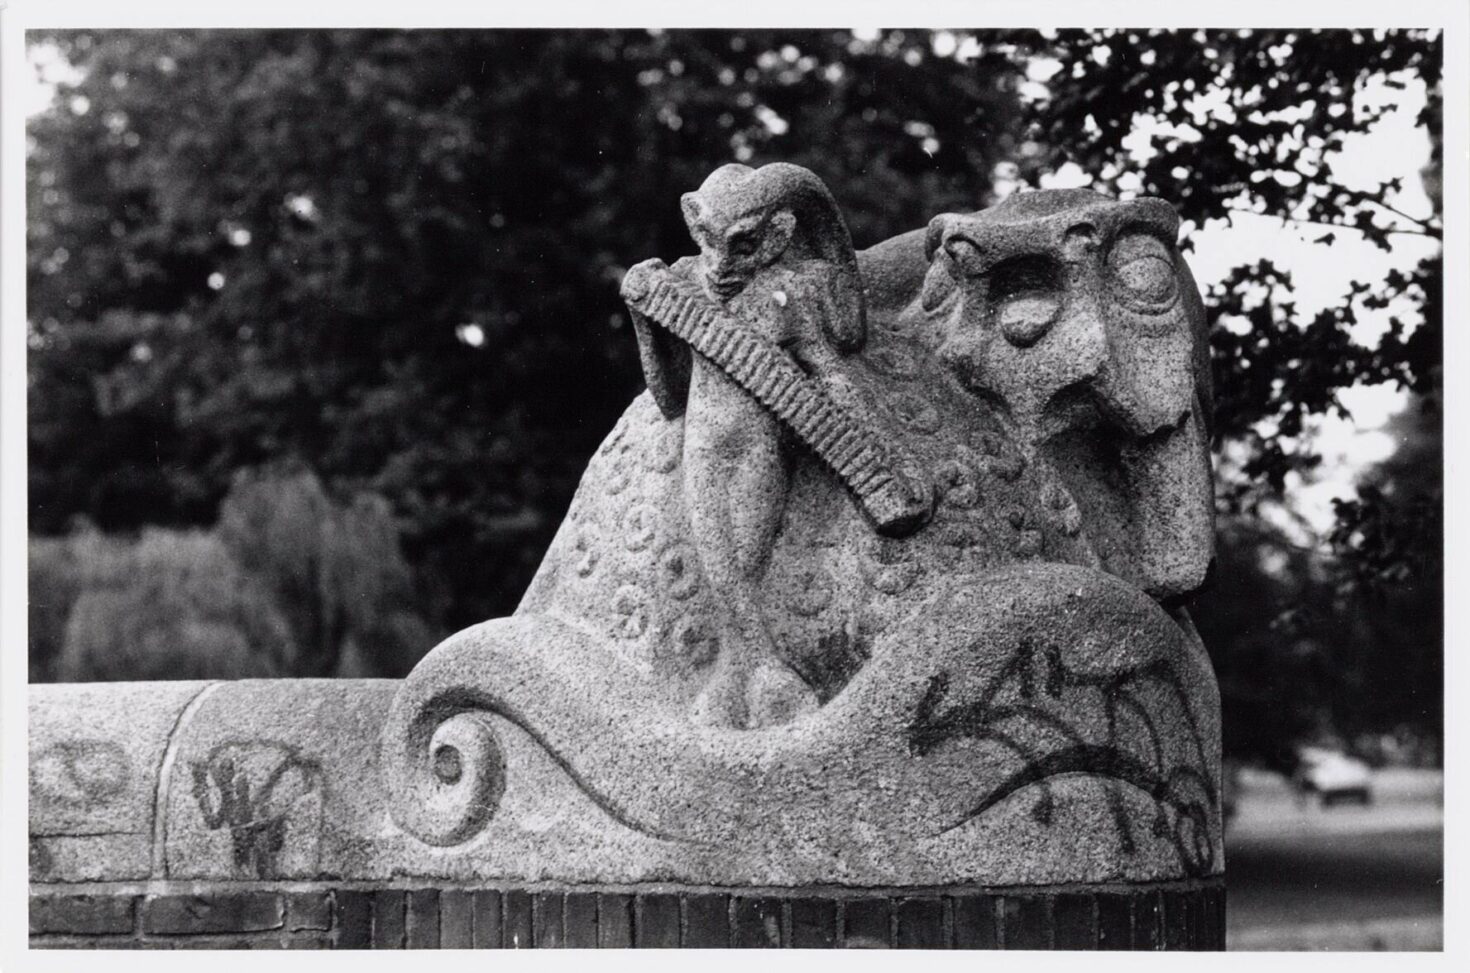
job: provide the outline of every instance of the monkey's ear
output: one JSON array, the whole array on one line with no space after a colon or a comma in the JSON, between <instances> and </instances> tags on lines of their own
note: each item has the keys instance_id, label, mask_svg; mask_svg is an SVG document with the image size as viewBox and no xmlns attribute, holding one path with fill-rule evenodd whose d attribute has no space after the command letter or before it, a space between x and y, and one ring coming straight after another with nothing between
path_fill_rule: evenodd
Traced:
<instances>
[{"instance_id":1,"label":"monkey's ear","mask_svg":"<svg viewBox=\"0 0 1470 973\"><path fill-rule=\"evenodd\" d=\"M796 227L796 217L789 209L780 209L771 215L767 222L765 232L765 248L769 255L768 259L774 259L782 254L790 244Z\"/></svg>"},{"instance_id":2,"label":"monkey's ear","mask_svg":"<svg viewBox=\"0 0 1470 973\"><path fill-rule=\"evenodd\" d=\"M698 224L703 221L704 207L696 193L692 192L681 195L681 209L686 223L691 230Z\"/></svg>"}]
</instances>

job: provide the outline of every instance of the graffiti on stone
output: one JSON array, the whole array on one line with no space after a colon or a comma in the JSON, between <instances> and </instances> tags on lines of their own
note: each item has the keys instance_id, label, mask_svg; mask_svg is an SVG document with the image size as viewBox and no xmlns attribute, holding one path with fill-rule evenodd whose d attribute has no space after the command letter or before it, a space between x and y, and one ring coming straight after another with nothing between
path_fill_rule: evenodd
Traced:
<instances>
[{"instance_id":1,"label":"graffiti on stone","mask_svg":"<svg viewBox=\"0 0 1470 973\"><path fill-rule=\"evenodd\" d=\"M33 756L30 768L30 780L33 798L75 807L95 806L111 802L127 790L133 778L131 761L123 745L114 740L63 740L45 747Z\"/></svg>"},{"instance_id":2,"label":"graffiti on stone","mask_svg":"<svg viewBox=\"0 0 1470 973\"><path fill-rule=\"evenodd\" d=\"M1112 672L1086 673L1068 666L1058 645L1024 640L998 672L970 702L953 703L948 673L932 675L906 731L910 752L921 757L950 742L966 738L999 746L1017 756L1020 767L984 792L948 831L980 816L1020 790L1035 785L1041 789L1032 813L1039 824L1051 825L1057 809L1052 783L1066 775L1087 775L1103 781L1119 843L1129 855L1137 849L1133 829L1118 787L1129 784L1151 797L1158 812L1150 824L1153 834L1169 841L1189 875L1207 874L1215 858L1208 815L1217 802L1216 788L1204 769L1208 766L1203 734L1191 707L1184 683L1171 661L1162 659ZM1091 699L1101 704L1105 731L1101 736L1076 716ZM1174 727L1173 736L1186 750L1182 757L1170 753L1158 723L1166 711ZM1135 732L1125 733L1125 717Z\"/></svg>"},{"instance_id":3,"label":"graffiti on stone","mask_svg":"<svg viewBox=\"0 0 1470 973\"><path fill-rule=\"evenodd\" d=\"M298 747L274 741L231 741L214 746L201 761L189 761L193 796L207 829L228 832L233 870L241 877L276 878L299 874L315 868L321 820L322 772L319 763L302 755Z\"/></svg>"}]
</instances>

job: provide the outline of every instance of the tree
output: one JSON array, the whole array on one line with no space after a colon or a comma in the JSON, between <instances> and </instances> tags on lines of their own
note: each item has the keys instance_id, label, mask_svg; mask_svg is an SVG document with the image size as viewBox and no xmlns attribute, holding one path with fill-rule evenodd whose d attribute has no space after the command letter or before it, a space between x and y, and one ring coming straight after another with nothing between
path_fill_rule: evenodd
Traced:
<instances>
[{"instance_id":1,"label":"tree","mask_svg":"<svg viewBox=\"0 0 1470 973\"><path fill-rule=\"evenodd\" d=\"M1328 721L1345 736L1410 720L1433 735L1441 732L1442 666L1442 438L1437 419L1442 376L1442 258L1437 252L1407 272L1354 283L1336 304L1307 318L1295 306L1290 269L1259 260L1243 263L1209 291L1216 395L1215 436L1232 461L1220 465L1221 550L1216 589L1202 598L1200 625L1221 676L1228 752L1285 765L1282 744ZM1164 196L1196 227L1243 212L1275 215L1330 248L1340 235L1357 234L1388 253L1406 236L1442 240L1439 193L1442 45L1437 33L1416 31L1114 31L1065 32L1053 38L1020 37L1029 50L1056 61L1047 93L1034 104L1020 166L1023 179L1075 162L1104 191ZM1338 505L1338 527L1305 550L1260 519L1270 509L1282 510L1290 476L1310 476L1319 461L1309 435L1312 419L1332 411L1347 417L1342 390L1387 381L1412 393L1421 405L1413 436L1390 465L1366 475L1358 500ZM1422 174L1435 213L1417 217L1393 207L1388 195L1403 186L1400 176L1368 192L1337 180L1332 159L1350 136L1371 129L1392 105L1362 98L1372 85L1401 90L1412 82L1423 86L1426 97L1418 122L1430 135L1431 155ZM1373 315L1388 319L1382 337L1370 347L1352 339L1354 325ZM1125 143L1144 118L1160 132L1141 161Z\"/></svg>"},{"instance_id":2,"label":"tree","mask_svg":"<svg viewBox=\"0 0 1470 973\"><path fill-rule=\"evenodd\" d=\"M399 547L398 533L384 498L360 493L344 506L329 499L316 475L302 469L276 468L240 472L221 504L219 522L213 530L144 527L139 536L106 535L84 521L63 537L33 537L29 553L30 676L34 680L88 681L118 679L361 676L402 677L445 632L436 626Z\"/></svg>"},{"instance_id":3,"label":"tree","mask_svg":"<svg viewBox=\"0 0 1470 973\"><path fill-rule=\"evenodd\" d=\"M1323 729L1323 716L1342 693L1343 668L1336 663L1366 644L1359 614L1324 611L1333 601L1332 582L1319 557L1295 544L1279 530L1254 518L1226 520L1220 533L1212 589L1195 607L1196 623L1216 665L1225 712L1222 726L1224 751L1289 773L1294 764L1293 744Z\"/></svg>"},{"instance_id":4,"label":"tree","mask_svg":"<svg viewBox=\"0 0 1470 973\"><path fill-rule=\"evenodd\" d=\"M1389 429L1400 444L1392 456L1364 472L1355 498L1337 503L1338 520L1331 538L1337 557L1335 602L1339 609L1363 617L1371 633L1371 646L1346 667L1356 677L1351 694L1332 708L1350 732L1385 732L1407 723L1435 738L1442 738L1444 661L1444 517L1442 412L1436 403L1419 403L1390 422Z\"/></svg>"},{"instance_id":5,"label":"tree","mask_svg":"<svg viewBox=\"0 0 1470 973\"><path fill-rule=\"evenodd\" d=\"M45 639L55 650L48 675L66 681L273 677L289 674L296 647L292 632L260 580L243 571L216 535L205 531L149 528L135 541L105 537L94 531L32 548L32 561L42 564L42 577L75 581L61 630ZM55 590L43 592L43 597L57 597Z\"/></svg>"},{"instance_id":6,"label":"tree","mask_svg":"<svg viewBox=\"0 0 1470 973\"><path fill-rule=\"evenodd\" d=\"M1031 41L1035 50L1058 61L1050 96L1039 101L1032 115L1033 151L1026 155L1022 174L1032 177L1075 161L1101 191L1163 196L1195 227L1243 213L1278 215L1285 224L1312 229L1318 243L1329 248L1340 234L1359 234L1388 252L1399 234L1442 239L1440 217L1413 218L1384 201L1404 180L1396 178L1367 193L1335 180L1332 158L1349 136L1371 130L1392 104L1365 105L1359 96L1371 82L1402 90L1411 80L1424 84L1428 97L1418 122L1438 139L1443 51L1438 34L1415 31L1120 31L1064 32L1051 41ZM1290 270L1259 261L1242 264L1207 295L1214 320L1217 441L1232 441L1248 451L1237 480L1224 485L1225 512L1254 512L1262 502L1279 502L1288 472L1310 470L1317 458L1301 437L1310 416L1345 411L1338 394L1352 385L1391 382L1425 395L1438 383L1442 342L1434 279L1439 259L1422 263L1415 273L1356 283L1337 305L1304 321L1292 300ZM1349 335L1360 314L1382 312L1403 300L1418 313L1391 316L1389 330L1375 347L1359 346ZM1143 116L1157 120L1162 135L1150 143L1151 157L1139 162L1124 143ZM1230 317L1250 325L1239 331L1217 325Z\"/></svg>"},{"instance_id":7,"label":"tree","mask_svg":"<svg viewBox=\"0 0 1470 973\"><path fill-rule=\"evenodd\" d=\"M690 251L673 189L696 186L715 160L765 154L803 161L840 188L858 238L869 243L919 224L936 208L981 206L1015 106L1006 93L1017 66L994 56L980 68L930 56L924 35L861 44L846 33L566 32L68 32L44 37L85 73L32 128L30 236L33 530L53 533L82 510L105 529L209 521L234 472L286 454L302 458L338 489L370 488L392 499L416 562L450 581L450 621L460 625L513 608L560 518L586 459L640 383L617 289L623 267L642 256ZM931 131L947 146L937 164L921 149Z\"/></svg>"}]
</instances>

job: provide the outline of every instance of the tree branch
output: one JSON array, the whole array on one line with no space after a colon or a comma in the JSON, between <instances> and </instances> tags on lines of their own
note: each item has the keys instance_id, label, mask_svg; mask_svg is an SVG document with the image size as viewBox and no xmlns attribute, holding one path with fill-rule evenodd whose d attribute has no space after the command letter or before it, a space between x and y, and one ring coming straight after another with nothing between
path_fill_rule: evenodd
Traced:
<instances>
[{"instance_id":1,"label":"tree branch","mask_svg":"<svg viewBox=\"0 0 1470 973\"><path fill-rule=\"evenodd\" d=\"M1351 194L1357 197L1359 201L1374 204L1431 232L1437 239L1442 232L1442 228L1435 225L1432 219L1421 219L1413 216L1363 191L1349 190Z\"/></svg>"},{"instance_id":2,"label":"tree branch","mask_svg":"<svg viewBox=\"0 0 1470 973\"><path fill-rule=\"evenodd\" d=\"M1355 225L1347 223L1257 212L1243 207L1225 206L1223 210L1233 213L1240 213L1265 218L1273 218L1292 223L1325 226L1356 231L1367 235L1367 231ZM1382 228L1387 234L1414 235L1438 240L1442 240L1442 231L1433 227L1418 229L1399 227Z\"/></svg>"}]
</instances>

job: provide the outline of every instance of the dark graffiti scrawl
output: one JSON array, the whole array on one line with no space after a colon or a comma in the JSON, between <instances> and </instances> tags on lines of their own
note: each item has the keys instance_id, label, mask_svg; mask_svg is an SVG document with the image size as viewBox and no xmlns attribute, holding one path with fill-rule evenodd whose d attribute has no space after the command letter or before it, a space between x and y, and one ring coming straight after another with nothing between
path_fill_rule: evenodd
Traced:
<instances>
[{"instance_id":1,"label":"dark graffiti scrawl","mask_svg":"<svg viewBox=\"0 0 1470 973\"><path fill-rule=\"evenodd\" d=\"M998 745L1016 755L1021 766L979 797L945 832L963 825L1025 787L1039 784L1042 794L1032 813L1040 823L1050 824L1056 808L1050 783L1061 775L1078 774L1105 779L1112 818L1124 851L1136 850L1135 838L1118 785L1129 784L1152 797L1159 811L1149 826L1155 835L1169 839L1190 874L1207 874L1214 860L1208 816L1217 803L1217 793L1209 775L1203 737L1174 664L1162 659L1107 674L1080 673L1064 664L1060 647L1023 640L1001 671L971 701L950 705L950 676L944 672L931 677L906 732L910 752L920 757L951 741L966 738ZM1173 704L1168 715L1187 732L1191 754L1184 761L1166 754L1158 727L1159 707L1148 702L1160 693ZM1069 711L1090 700L1101 701L1106 719L1106 738L1094 739L1068 719ZM1119 728L1128 719L1141 731L1145 746L1125 747ZM1036 738L1038 730L1045 743L1023 743Z\"/></svg>"},{"instance_id":2,"label":"dark graffiti scrawl","mask_svg":"<svg viewBox=\"0 0 1470 973\"><path fill-rule=\"evenodd\" d=\"M302 798L320 791L322 774L318 763L303 757L296 747L271 741L229 742L213 747L204 760L191 762L192 792L208 829L227 828L230 833L234 866L238 872L260 878L281 877L279 865L288 840L292 813Z\"/></svg>"}]
</instances>

